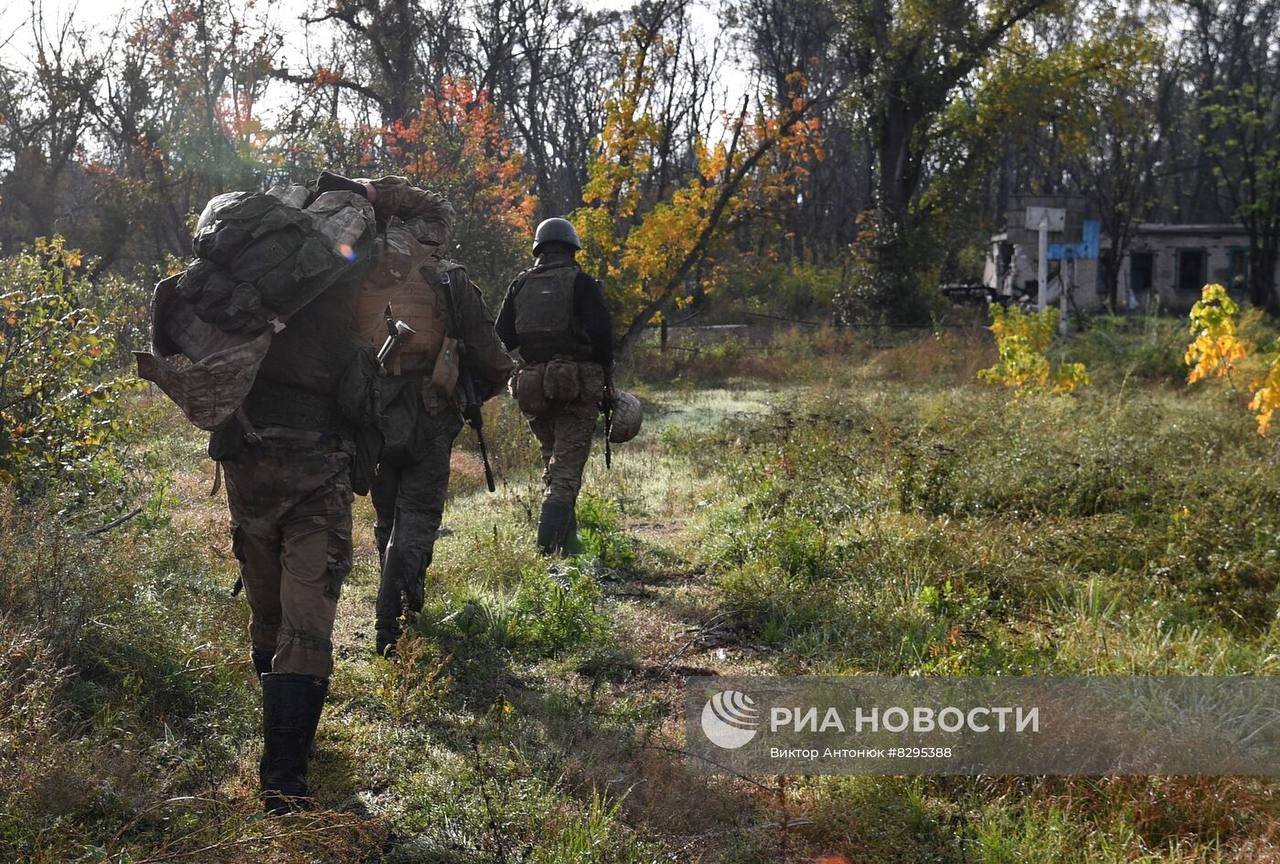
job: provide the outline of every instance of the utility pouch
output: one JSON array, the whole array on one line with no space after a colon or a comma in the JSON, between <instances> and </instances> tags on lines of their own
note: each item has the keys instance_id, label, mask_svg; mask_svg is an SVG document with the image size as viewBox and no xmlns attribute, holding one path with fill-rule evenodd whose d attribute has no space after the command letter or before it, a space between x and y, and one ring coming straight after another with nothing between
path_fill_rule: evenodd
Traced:
<instances>
[{"instance_id":1,"label":"utility pouch","mask_svg":"<svg viewBox=\"0 0 1280 864\"><path fill-rule=\"evenodd\" d=\"M395 462L414 461L420 446L417 433L421 410L421 396L422 378L405 376L392 383L387 379L382 389L382 407L377 428L382 437L381 459Z\"/></svg>"},{"instance_id":2,"label":"utility pouch","mask_svg":"<svg viewBox=\"0 0 1280 864\"><path fill-rule=\"evenodd\" d=\"M545 415L550 407L544 391L544 376L545 364L537 364L522 367L517 371L513 379L513 392L521 412L528 416L537 417Z\"/></svg>"},{"instance_id":3,"label":"utility pouch","mask_svg":"<svg viewBox=\"0 0 1280 864\"><path fill-rule=\"evenodd\" d=\"M246 446L243 429L237 416L233 415L210 433L208 448L208 454L213 461L220 462L236 462Z\"/></svg>"},{"instance_id":4,"label":"utility pouch","mask_svg":"<svg viewBox=\"0 0 1280 864\"><path fill-rule=\"evenodd\" d=\"M546 364L543 376L543 391L547 399L560 402L571 402L577 400L580 392L578 367L576 362L569 360L555 359Z\"/></svg>"},{"instance_id":5,"label":"utility pouch","mask_svg":"<svg viewBox=\"0 0 1280 864\"><path fill-rule=\"evenodd\" d=\"M456 338L445 336L432 370L430 382L431 387L438 396L446 400L455 401L455 394L460 374L459 342Z\"/></svg>"}]
</instances>

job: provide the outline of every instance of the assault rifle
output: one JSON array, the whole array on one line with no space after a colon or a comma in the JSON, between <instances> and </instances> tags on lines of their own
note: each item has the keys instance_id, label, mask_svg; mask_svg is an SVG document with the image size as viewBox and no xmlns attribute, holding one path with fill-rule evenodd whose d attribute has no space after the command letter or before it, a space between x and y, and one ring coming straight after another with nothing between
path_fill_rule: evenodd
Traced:
<instances>
[{"instance_id":1,"label":"assault rifle","mask_svg":"<svg viewBox=\"0 0 1280 864\"><path fill-rule=\"evenodd\" d=\"M453 283L448 271L441 273L441 282L445 295L457 342L457 351L459 371L459 390L461 397L461 413L466 422L475 430L484 468L487 487L490 492L496 491L496 484L487 452L487 448L483 432L482 402L477 396L475 382L467 363L466 345L461 317L453 292Z\"/></svg>"}]
</instances>

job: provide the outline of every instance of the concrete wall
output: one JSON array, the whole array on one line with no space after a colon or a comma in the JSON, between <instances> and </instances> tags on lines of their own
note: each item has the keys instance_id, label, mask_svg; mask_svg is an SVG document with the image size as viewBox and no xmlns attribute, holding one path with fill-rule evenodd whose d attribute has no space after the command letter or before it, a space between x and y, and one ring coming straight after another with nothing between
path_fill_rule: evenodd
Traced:
<instances>
[{"instance_id":1,"label":"concrete wall","mask_svg":"<svg viewBox=\"0 0 1280 864\"><path fill-rule=\"evenodd\" d=\"M1121 295L1131 294L1138 286L1132 283L1133 259L1136 254L1149 253L1152 257L1154 295L1149 297L1135 296L1130 298L1132 305L1142 305L1158 298L1160 309L1182 312L1187 311L1199 298L1203 284L1213 282L1223 284L1235 295L1246 297L1245 273L1241 267L1238 272L1232 266L1232 249L1247 255L1248 238L1242 230L1233 230L1226 226L1206 226L1201 230L1172 231L1162 228L1139 230L1133 239L1121 269ZM1194 287L1181 285L1182 279L1180 260L1182 250L1203 252L1205 256L1204 274Z\"/></svg>"}]
</instances>

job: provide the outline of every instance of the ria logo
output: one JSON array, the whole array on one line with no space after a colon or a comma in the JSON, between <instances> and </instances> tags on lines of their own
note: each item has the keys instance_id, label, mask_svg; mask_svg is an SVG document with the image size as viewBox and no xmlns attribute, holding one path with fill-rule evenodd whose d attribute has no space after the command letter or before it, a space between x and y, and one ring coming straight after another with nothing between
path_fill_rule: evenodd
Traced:
<instances>
[{"instance_id":1,"label":"ria logo","mask_svg":"<svg viewBox=\"0 0 1280 864\"><path fill-rule=\"evenodd\" d=\"M701 717L701 723L704 733L711 742L722 749L738 749L756 737L758 721L754 701L744 693L732 690L725 690L714 695L704 706Z\"/></svg>"}]
</instances>

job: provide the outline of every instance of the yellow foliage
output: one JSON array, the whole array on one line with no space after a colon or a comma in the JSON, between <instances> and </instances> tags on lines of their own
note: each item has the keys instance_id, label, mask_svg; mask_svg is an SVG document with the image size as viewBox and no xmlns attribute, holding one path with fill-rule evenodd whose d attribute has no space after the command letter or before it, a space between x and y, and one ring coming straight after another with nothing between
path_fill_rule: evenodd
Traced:
<instances>
[{"instance_id":1,"label":"yellow foliage","mask_svg":"<svg viewBox=\"0 0 1280 864\"><path fill-rule=\"evenodd\" d=\"M694 142L695 168L684 183L670 189L659 187L652 175L665 132L646 107L654 85L650 64L650 53L670 50L660 39L632 30L613 88L583 194L583 206L571 216L582 240L588 268L601 275L620 320L630 322L647 313L658 300L671 299L678 308L690 295L681 289L669 294L684 264L704 251L712 256L712 267L703 269L701 291L709 291L716 282L714 256L728 228L753 213L766 212L802 175L811 159L822 158L817 120L802 120L785 127L781 119L762 115L738 118L729 138L712 143L701 139ZM726 197L724 184L750 167L747 179ZM777 146L753 164L747 162L749 155L770 141ZM806 83L800 75L793 80L799 99Z\"/></svg>"},{"instance_id":2,"label":"yellow foliage","mask_svg":"<svg viewBox=\"0 0 1280 864\"><path fill-rule=\"evenodd\" d=\"M1238 305L1231 299L1222 285L1214 283L1203 286L1202 297L1191 309L1189 329L1193 339L1185 354L1185 361L1191 368L1187 379L1189 384L1211 376L1218 377L1228 376L1236 370L1237 364L1248 357L1252 347L1240 337L1237 319Z\"/></svg>"},{"instance_id":3,"label":"yellow foliage","mask_svg":"<svg viewBox=\"0 0 1280 864\"><path fill-rule=\"evenodd\" d=\"M1058 320L1058 309L1051 307L1034 314L1026 314L1016 307L1006 308L998 304L991 304L992 324L989 329L995 334L999 361L995 366L979 371L979 379L1018 390L1031 389L1065 395L1091 382L1083 363L1061 363L1054 369L1046 353L1052 343Z\"/></svg>"},{"instance_id":4,"label":"yellow foliage","mask_svg":"<svg viewBox=\"0 0 1280 864\"><path fill-rule=\"evenodd\" d=\"M1280 407L1280 350L1276 350L1265 377L1255 384L1257 388L1249 404L1249 409L1256 414L1258 433L1265 436L1271 425L1275 411Z\"/></svg>"},{"instance_id":5,"label":"yellow foliage","mask_svg":"<svg viewBox=\"0 0 1280 864\"><path fill-rule=\"evenodd\" d=\"M1220 284L1207 284L1202 291L1202 298L1191 308L1189 328L1193 338L1184 359L1191 368L1187 379L1189 384L1211 377L1234 377L1234 373L1248 362L1250 371L1265 369L1262 374L1252 378L1249 388L1254 391L1247 407L1255 416L1259 435L1266 435L1271 427L1275 413L1280 407L1280 339L1267 351L1255 354L1253 341L1245 336L1256 325L1262 314L1260 310L1253 310L1239 317L1239 308Z\"/></svg>"}]
</instances>

